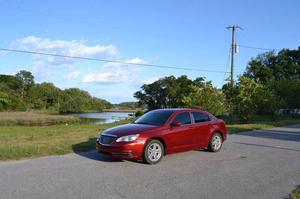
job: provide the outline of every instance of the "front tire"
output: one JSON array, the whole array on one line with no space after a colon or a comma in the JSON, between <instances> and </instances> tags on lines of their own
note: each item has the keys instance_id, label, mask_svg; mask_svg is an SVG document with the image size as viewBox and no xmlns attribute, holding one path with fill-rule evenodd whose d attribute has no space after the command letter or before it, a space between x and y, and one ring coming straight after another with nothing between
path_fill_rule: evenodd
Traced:
<instances>
[{"instance_id":1,"label":"front tire","mask_svg":"<svg viewBox=\"0 0 300 199\"><path fill-rule=\"evenodd\" d=\"M156 164L162 160L164 152L164 147L160 141L156 140L150 140L146 145L144 149L143 155L143 159L145 163L152 164Z\"/></svg>"},{"instance_id":2,"label":"front tire","mask_svg":"<svg viewBox=\"0 0 300 199\"><path fill-rule=\"evenodd\" d=\"M214 133L211 138L210 141L208 148L209 151L213 152L217 152L222 148L222 144L223 140L221 134L219 133Z\"/></svg>"}]
</instances>

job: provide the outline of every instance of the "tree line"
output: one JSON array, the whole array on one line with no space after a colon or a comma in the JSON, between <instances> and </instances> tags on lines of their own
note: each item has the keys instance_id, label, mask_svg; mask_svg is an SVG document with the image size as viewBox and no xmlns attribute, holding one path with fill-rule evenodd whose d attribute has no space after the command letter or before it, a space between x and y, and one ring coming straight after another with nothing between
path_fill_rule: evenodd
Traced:
<instances>
[{"instance_id":1,"label":"tree line","mask_svg":"<svg viewBox=\"0 0 300 199\"><path fill-rule=\"evenodd\" d=\"M184 75L179 77L171 76L162 78L150 84L145 84L133 95L138 99L138 103L134 102L125 102L114 106L121 107L128 107L132 108L141 107L151 110L159 108L185 107L200 108L208 111L216 115L231 114L237 116L243 122L249 122L255 114L271 114L275 118L278 110L282 108L293 109L300 108L300 47L296 50L284 49L277 53L273 51L267 52L259 55L248 62L246 70L243 75L239 76L232 86L229 82L225 83L220 89L212 85L211 81L206 81L204 77L199 77L193 80ZM58 88L51 83L35 83L33 75L28 71L23 70L14 75L0 75L0 111L11 110L19 111L34 110L50 110L62 113L90 111L88 110L99 111L113 107L108 101L91 96L88 92L75 88L71 88L62 90Z\"/></svg>"},{"instance_id":2,"label":"tree line","mask_svg":"<svg viewBox=\"0 0 300 199\"><path fill-rule=\"evenodd\" d=\"M160 108L183 107L200 108L208 111L216 115L229 113L237 116L243 122L249 122L255 114L271 114L275 119L277 111L281 108L286 108L291 109L300 108L300 47L296 50L284 49L277 53L273 51L267 52L259 55L248 62L246 70L243 75L239 76L232 86L229 82L223 85L221 89L214 87L210 81L205 81L205 77L199 77L194 80L189 79L187 76L181 76L177 78L173 76L164 77L150 84L145 84L133 95L138 99L140 104L147 105L149 110Z\"/></svg>"},{"instance_id":3,"label":"tree line","mask_svg":"<svg viewBox=\"0 0 300 199\"><path fill-rule=\"evenodd\" d=\"M90 110L97 111L101 111L104 109L111 108L112 106L108 101L91 96L87 91L81 90L77 88L70 88L62 90L57 87L51 83L44 82L42 83L34 83L34 77L31 72L22 70L15 75L6 75L0 74L0 111L16 111L39 110L49 110L61 113L81 112Z\"/></svg>"}]
</instances>

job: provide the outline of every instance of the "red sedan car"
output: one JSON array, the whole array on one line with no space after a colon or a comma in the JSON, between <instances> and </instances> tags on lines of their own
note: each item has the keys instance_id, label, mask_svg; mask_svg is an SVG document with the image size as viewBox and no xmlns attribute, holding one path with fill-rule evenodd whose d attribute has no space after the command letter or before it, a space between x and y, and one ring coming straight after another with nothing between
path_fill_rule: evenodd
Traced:
<instances>
[{"instance_id":1,"label":"red sedan car","mask_svg":"<svg viewBox=\"0 0 300 199\"><path fill-rule=\"evenodd\" d=\"M96 149L101 152L111 155L113 157L123 159L142 159L147 163L152 164L156 164L162 159L163 155L173 153L204 148L206 148L212 152L216 152L220 150L223 142L227 137L227 131L224 121L218 119L210 113L196 109L158 109L146 113L142 116L132 123L119 126L105 130L97 139L96 144Z\"/></svg>"}]
</instances>

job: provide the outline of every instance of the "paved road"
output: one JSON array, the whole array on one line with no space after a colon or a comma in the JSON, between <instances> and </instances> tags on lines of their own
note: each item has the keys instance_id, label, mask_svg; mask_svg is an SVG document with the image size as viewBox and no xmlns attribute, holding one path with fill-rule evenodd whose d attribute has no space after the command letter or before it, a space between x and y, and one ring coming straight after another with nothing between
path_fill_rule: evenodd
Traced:
<instances>
[{"instance_id":1,"label":"paved road","mask_svg":"<svg viewBox=\"0 0 300 199\"><path fill-rule=\"evenodd\" d=\"M247 132L230 136L228 141L224 145L223 150L218 153L211 153L204 151L193 151L166 156L160 164L151 166L134 162L113 160L94 151L86 153L47 157L28 160L4 162L0 163L0 199L6 199L56 199L63 199L92 198L99 199L122 198L169 198L173 199L180 198L186 199L201 198L220 198L224 199L241 198L245 199L250 198L260 199L281 198L287 197L290 191L300 184L300 124L287 127L261 131Z\"/></svg>"}]
</instances>

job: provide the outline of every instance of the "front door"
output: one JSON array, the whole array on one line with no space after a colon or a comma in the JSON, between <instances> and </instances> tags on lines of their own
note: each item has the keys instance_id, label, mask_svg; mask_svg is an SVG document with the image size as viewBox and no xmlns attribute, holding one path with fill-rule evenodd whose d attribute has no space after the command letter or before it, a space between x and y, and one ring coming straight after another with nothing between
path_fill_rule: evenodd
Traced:
<instances>
[{"instance_id":1,"label":"front door","mask_svg":"<svg viewBox=\"0 0 300 199\"><path fill-rule=\"evenodd\" d=\"M193 126L189 112L184 112L186 113L180 113L176 116L175 117L171 123L172 124L176 123L180 124L179 126L175 126L171 125L167 137L169 145L169 150L172 152L177 152L187 150L193 147L194 143L193 142Z\"/></svg>"}]
</instances>

